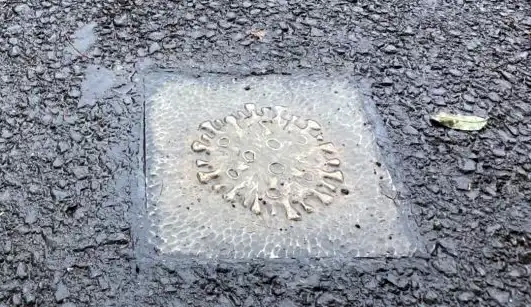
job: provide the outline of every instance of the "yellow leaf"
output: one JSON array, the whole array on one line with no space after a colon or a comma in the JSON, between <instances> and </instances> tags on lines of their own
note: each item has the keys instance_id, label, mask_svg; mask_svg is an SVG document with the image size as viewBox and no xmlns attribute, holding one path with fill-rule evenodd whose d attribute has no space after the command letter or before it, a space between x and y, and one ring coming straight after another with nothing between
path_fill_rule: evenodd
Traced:
<instances>
[{"instance_id":1,"label":"yellow leaf","mask_svg":"<svg viewBox=\"0 0 531 307\"><path fill-rule=\"evenodd\" d=\"M481 118L483 117L465 115L451 114L441 112L431 117L431 119L437 122L446 127L458 130L470 131L474 131L481 130L487 123L487 118Z\"/></svg>"}]
</instances>

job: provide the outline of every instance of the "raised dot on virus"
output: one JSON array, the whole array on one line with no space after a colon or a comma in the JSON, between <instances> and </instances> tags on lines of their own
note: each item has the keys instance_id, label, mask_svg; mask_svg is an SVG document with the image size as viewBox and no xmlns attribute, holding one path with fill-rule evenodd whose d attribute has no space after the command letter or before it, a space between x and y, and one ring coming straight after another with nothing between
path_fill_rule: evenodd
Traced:
<instances>
[{"instance_id":1,"label":"raised dot on virus","mask_svg":"<svg viewBox=\"0 0 531 307\"><path fill-rule=\"evenodd\" d=\"M266 107L258 110L254 104L245 104L245 110L221 119L203 122L199 126L200 136L191 145L191 150L200 156L195 160L198 183L211 185L214 192L219 193L224 200L232 205L239 205L258 215L266 212L272 216L276 216L279 208L284 211L286 218L290 220L302 220L301 212L312 213L316 204L327 206L332 205L334 198L344 181L340 158L338 152L333 144L324 140L321 124L313 120L301 118L290 113L288 109L282 106Z\"/></svg>"}]
</instances>

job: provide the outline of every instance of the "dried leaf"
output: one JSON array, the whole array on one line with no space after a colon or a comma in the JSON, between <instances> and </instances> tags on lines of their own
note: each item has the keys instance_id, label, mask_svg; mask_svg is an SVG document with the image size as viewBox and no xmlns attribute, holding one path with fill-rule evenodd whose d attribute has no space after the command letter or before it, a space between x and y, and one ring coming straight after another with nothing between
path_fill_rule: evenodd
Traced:
<instances>
[{"instance_id":1,"label":"dried leaf","mask_svg":"<svg viewBox=\"0 0 531 307\"><path fill-rule=\"evenodd\" d=\"M431 117L431 119L437 122L446 127L458 130L470 131L474 131L481 130L487 123L487 118L484 118L476 116L461 115L455 114L450 114L441 112Z\"/></svg>"},{"instance_id":2,"label":"dried leaf","mask_svg":"<svg viewBox=\"0 0 531 307\"><path fill-rule=\"evenodd\" d=\"M261 40L265 37L266 31L263 29L258 29L250 31L251 38L252 37L256 39Z\"/></svg>"}]
</instances>

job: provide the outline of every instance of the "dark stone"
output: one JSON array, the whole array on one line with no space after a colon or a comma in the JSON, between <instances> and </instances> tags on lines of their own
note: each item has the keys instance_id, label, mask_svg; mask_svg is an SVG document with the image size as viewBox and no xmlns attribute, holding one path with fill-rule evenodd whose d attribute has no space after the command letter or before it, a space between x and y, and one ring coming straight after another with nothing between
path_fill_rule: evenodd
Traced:
<instances>
[{"instance_id":1,"label":"dark stone","mask_svg":"<svg viewBox=\"0 0 531 307\"><path fill-rule=\"evenodd\" d=\"M491 152L495 155L493 156L500 157L505 157L506 155L506 153L504 149L499 148L495 148L491 150L493 151Z\"/></svg>"},{"instance_id":2,"label":"dark stone","mask_svg":"<svg viewBox=\"0 0 531 307\"><path fill-rule=\"evenodd\" d=\"M306 60L303 59L299 61L299 67L306 68L312 68L312 64Z\"/></svg>"},{"instance_id":3,"label":"dark stone","mask_svg":"<svg viewBox=\"0 0 531 307\"><path fill-rule=\"evenodd\" d=\"M63 153L70 149L70 145L68 143L64 142L59 142L58 147L60 153Z\"/></svg>"},{"instance_id":4,"label":"dark stone","mask_svg":"<svg viewBox=\"0 0 531 307\"><path fill-rule=\"evenodd\" d=\"M312 27L311 30L310 35L314 37L320 37L324 36L324 32L322 30L315 27Z\"/></svg>"},{"instance_id":5,"label":"dark stone","mask_svg":"<svg viewBox=\"0 0 531 307\"><path fill-rule=\"evenodd\" d=\"M463 97L464 100L469 103L473 103L477 100L474 97L469 94L464 94Z\"/></svg>"},{"instance_id":6,"label":"dark stone","mask_svg":"<svg viewBox=\"0 0 531 307\"><path fill-rule=\"evenodd\" d=\"M108 236L102 243L106 245L111 244L127 244L129 241L129 239L125 234L121 233L116 233Z\"/></svg>"},{"instance_id":7,"label":"dark stone","mask_svg":"<svg viewBox=\"0 0 531 307\"><path fill-rule=\"evenodd\" d=\"M512 278L519 278L523 276L523 274L521 270L517 268L512 270L507 274Z\"/></svg>"},{"instance_id":8,"label":"dark stone","mask_svg":"<svg viewBox=\"0 0 531 307\"><path fill-rule=\"evenodd\" d=\"M12 244L10 240L6 240L3 247L3 251L5 254L9 254L12 250Z\"/></svg>"},{"instance_id":9,"label":"dark stone","mask_svg":"<svg viewBox=\"0 0 531 307\"><path fill-rule=\"evenodd\" d=\"M500 96L495 92L490 92L488 95L488 97L491 101L496 102L500 102L501 100Z\"/></svg>"},{"instance_id":10,"label":"dark stone","mask_svg":"<svg viewBox=\"0 0 531 307\"><path fill-rule=\"evenodd\" d=\"M441 258L433 261L433 265L435 269L448 276L455 276L457 273L457 268L456 263L453 259L449 258Z\"/></svg>"},{"instance_id":11,"label":"dark stone","mask_svg":"<svg viewBox=\"0 0 531 307\"><path fill-rule=\"evenodd\" d=\"M228 21L232 21L235 20L237 16L235 12L228 12L226 16L226 17Z\"/></svg>"},{"instance_id":12,"label":"dark stone","mask_svg":"<svg viewBox=\"0 0 531 307\"><path fill-rule=\"evenodd\" d=\"M392 273L388 273L385 278L386 281L395 286L399 285L398 284L398 276L396 274Z\"/></svg>"},{"instance_id":13,"label":"dark stone","mask_svg":"<svg viewBox=\"0 0 531 307\"><path fill-rule=\"evenodd\" d=\"M81 93L79 89L75 88L70 91L69 90L68 96L72 98L79 98L81 95Z\"/></svg>"},{"instance_id":14,"label":"dark stone","mask_svg":"<svg viewBox=\"0 0 531 307\"><path fill-rule=\"evenodd\" d=\"M162 49L159 43L158 42L154 42L150 44L148 51L149 54L152 54L156 52L161 50Z\"/></svg>"},{"instance_id":15,"label":"dark stone","mask_svg":"<svg viewBox=\"0 0 531 307\"><path fill-rule=\"evenodd\" d=\"M461 77L463 74L460 70L456 69L450 69L449 72L449 74L455 77Z\"/></svg>"},{"instance_id":16,"label":"dark stone","mask_svg":"<svg viewBox=\"0 0 531 307\"><path fill-rule=\"evenodd\" d=\"M496 301L496 302L502 306L507 306L505 305L509 302L510 294L509 292L498 290L500 289L492 288L488 288L487 291L490 297Z\"/></svg>"},{"instance_id":17,"label":"dark stone","mask_svg":"<svg viewBox=\"0 0 531 307\"><path fill-rule=\"evenodd\" d=\"M504 78L508 81L512 83L514 82L515 77L510 73L506 71L502 70L501 73Z\"/></svg>"},{"instance_id":18,"label":"dark stone","mask_svg":"<svg viewBox=\"0 0 531 307\"><path fill-rule=\"evenodd\" d=\"M52 189L51 192L52 197L56 200L58 201L62 201L66 199L68 197L68 193L62 190L56 189Z\"/></svg>"},{"instance_id":19,"label":"dark stone","mask_svg":"<svg viewBox=\"0 0 531 307\"><path fill-rule=\"evenodd\" d=\"M463 190L467 191L470 190L471 185L471 181L469 178L462 176L460 177L455 177L454 180L456 187L459 190Z\"/></svg>"},{"instance_id":20,"label":"dark stone","mask_svg":"<svg viewBox=\"0 0 531 307\"><path fill-rule=\"evenodd\" d=\"M84 251L90 248L94 248L95 246L95 245L92 239L85 239L87 240L83 240L76 244L76 246L72 249L76 252L79 252Z\"/></svg>"},{"instance_id":21,"label":"dark stone","mask_svg":"<svg viewBox=\"0 0 531 307\"><path fill-rule=\"evenodd\" d=\"M18 34L22 32L22 27L20 25L16 24L11 26L10 26L5 30L6 34L10 35L14 35ZM17 43L16 41L15 43Z\"/></svg>"},{"instance_id":22,"label":"dark stone","mask_svg":"<svg viewBox=\"0 0 531 307\"><path fill-rule=\"evenodd\" d=\"M12 300L13 306L18 306L22 305L22 295L19 293L17 293L12 296Z\"/></svg>"},{"instance_id":23,"label":"dark stone","mask_svg":"<svg viewBox=\"0 0 531 307\"><path fill-rule=\"evenodd\" d=\"M9 54L9 56L12 57L18 57L20 55L21 51L20 47L18 46L14 46L10 49Z\"/></svg>"},{"instance_id":24,"label":"dark stone","mask_svg":"<svg viewBox=\"0 0 531 307\"><path fill-rule=\"evenodd\" d=\"M77 180L81 180L87 178L89 175L89 170L87 166L80 166L72 168L72 171Z\"/></svg>"},{"instance_id":25,"label":"dark stone","mask_svg":"<svg viewBox=\"0 0 531 307\"><path fill-rule=\"evenodd\" d=\"M127 23L127 16L126 14L122 14L118 16L116 16L113 20L113 22L115 26L125 26Z\"/></svg>"},{"instance_id":26,"label":"dark stone","mask_svg":"<svg viewBox=\"0 0 531 307\"><path fill-rule=\"evenodd\" d=\"M419 134L418 130L413 127L409 125L407 125L401 130L405 131L403 132L409 135L417 135Z\"/></svg>"},{"instance_id":27,"label":"dark stone","mask_svg":"<svg viewBox=\"0 0 531 307\"><path fill-rule=\"evenodd\" d=\"M385 77L380 84L384 86L392 86L394 84L393 80L388 77Z\"/></svg>"},{"instance_id":28,"label":"dark stone","mask_svg":"<svg viewBox=\"0 0 531 307\"><path fill-rule=\"evenodd\" d=\"M495 79L494 81L497 85L499 89L500 90L504 91L505 90L509 90L513 87L511 83L505 80L501 79Z\"/></svg>"},{"instance_id":29,"label":"dark stone","mask_svg":"<svg viewBox=\"0 0 531 307\"><path fill-rule=\"evenodd\" d=\"M240 33L236 33L236 34L232 36L232 39L235 41L239 41L243 39L244 37L244 35Z\"/></svg>"},{"instance_id":30,"label":"dark stone","mask_svg":"<svg viewBox=\"0 0 531 307\"><path fill-rule=\"evenodd\" d=\"M384 52L392 54L397 52L398 51L396 47L394 45L388 44L390 45L386 45L383 50Z\"/></svg>"},{"instance_id":31,"label":"dark stone","mask_svg":"<svg viewBox=\"0 0 531 307\"><path fill-rule=\"evenodd\" d=\"M472 292L463 292L459 294L457 298L458 298L459 301L464 302L469 302L473 300L475 298L475 294Z\"/></svg>"},{"instance_id":32,"label":"dark stone","mask_svg":"<svg viewBox=\"0 0 531 307\"><path fill-rule=\"evenodd\" d=\"M446 106L447 104L444 98L439 96L435 96L437 97L434 97L433 101L435 105L442 106Z\"/></svg>"},{"instance_id":33,"label":"dark stone","mask_svg":"<svg viewBox=\"0 0 531 307\"><path fill-rule=\"evenodd\" d=\"M56 302L60 303L70 296L70 294L68 289L61 281L57 286L57 288L54 295L55 297Z\"/></svg>"},{"instance_id":34,"label":"dark stone","mask_svg":"<svg viewBox=\"0 0 531 307\"><path fill-rule=\"evenodd\" d=\"M71 130L70 133L70 138L74 141L78 143L83 139L83 136L79 133L76 131Z\"/></svg>"},{"instance_id":35,"label":"dark stone","mask_svg":"<svg viewBox=\"0 0 531 307\"><path fill-rule=\"evenodd\" d=\"M34 286L32 282L26 282L23 286L22 290L24 301L27 305L31 305L35 303L36 297L33 290Z\"/></svg>"},{"instance_id":36,"label":"dark stone","mask_svg":"<svg viewBox=\"0 0 531 307\"><path fill-rule=\"evenodd\" d=\"M31 9L27 4L18 4L13 8L14 12L18 14L19 15L23 15L28 13L32 10Z\"/></svg>"},{"instance_id":37,"label":"dark stone","mask_svg":"<svg viewBox=\"0 0 531 307\"><path fill-rule=\"evenodd\" d=\"M61 157L57 157L52 164L52 166L56 168L60 168L62 165L63 167L64 161Z\"/></svg>"},{"instance_id":38,"label":"dark stone","mask_svg":"<svg viewBox=\"0 0 531 307\"><path fill-rule=\"evenodd\" d=\"M297 304L291 300L286 298L280 301L278 306L289 307L297 307ZM243 305L246 306L256 306L254 305Z\"/></svg>"},{"instance_id":39,"label":"dark stone","mask_svg":"<svg viewBox=\"0 0 531 307\"><path fill-rule=\"evenodd\" d=\"M525 252L521 252L521 254L519 256L519 260L521 264L527 265L531 264L531 251L523 251Z\"/></svg>"},{"instance_id":40,"label":"dark stone","mask_svg":"<svg viewBox=\"0 0 531 307\"><path fill-rule=\"evenodd\" d=\"M205 33L202 31L194 31L189 35L194 39L199 39L205 36Z\"/></svg>"},{"instance_id":41,"label":"dark stone","mask_svg":"<svg viewBox=\"0 0 531 307\"><path fill-rule=\"evenodd\" d=\"M447 92L446 89L442 88L436 88L431 90L431 93L436 96L441 96L445 94Z\"/></svg>"},{"instance_id":42,"label":"dark stone","mask_svg":"<svg viewBox=\"0 0 531 307\"><path fill-rule=\"evenodd\" d=\"M22 262L19 262L16 272L17 276L18 277L22 279L26 278L28 275L26 264Z\"/></svg>"},{"instance_id":43,"label":"dark stone","mask_svg":"<svg viewBox=\"0 0 531 307\"><path fill-rule=\"evenodd\" d=\"M160 42L166 35L162 32L152 32L148 34L148 39L153 41Z\"/></svg>"},{"instance_id":44,"label":"dark stone","mask_svg":"<svg viewBox=\"0 0 531 307\"><path fill-rule=\"evenodd\" d=\"M319 306L343 306L345 305L345 301L343 299L336 296L329 292L323 292L317 299L316 305Z\"/></svg>"},{"instance_id":45,"label":"dark stone","mask_svg":"<svg viewBox=\"0 0 531 307\"><path fill-rule=\"evenodd\" d=\"M37 220L37 214L36 210L32 209L29 209L26 214L25 221L25 223L30 225L35 223Z\"/></svg>"},{"instance_id":46,"label":"dark stone","mask_svg":"<svg viewBox=\"0 0 531 307\"><path fill-rule=\"evenodd\" d=\"M464 159L460 159L459 164L459 169L464 172L467 173L472 172L476 170L476 164L473 160L466 158L462 158Z\"/></svg>"},{"instance_id":47,"label":"dark stone","mask_svg":"<svg viewBox=\"0 0 531 307\"><path fill-rule=\"evenodd\" d=\"M10 131L6 129L3 129L0 135L1 137L5 139L9 139L13 137L13 133Z\"/></svg>"},{"instance_id":48,"label":"dark stone","mask_svg":"<svg viewBox=\"0 0 531 307\"><path fill-rule=\"evenodd\" d=\"M216 10L222 5L219 2L213 1L208 3L208 7L210 7L212 9Z\"/></svg>"},{"instance_id":49,"label":"dark stone","mask_svg":"<svg viewBox=\"0 0 531 307\"><path fill-rule=\"evenodd\" d=\"M432 290L428 290L424 296L424 301L428 304L436 304L438 300L438 296L437 293Z\"/></svg>"},{"instance_id":50,"label":"dark stone","mask_svg":"<svg viewBox=\"0 0 531 307\"><path fill-rule=\"evenodd\" d=\"M220 28L225 29L225 30L230 28L232 27L232 23L231 23L223 20L218 23Z\"/></svg>"},{"instance_id":51,"label":"dark stone","mask_svg":"<svg viewBox=\"0 0 531 307\"><path fill-rule=\"evenodd\" d=\"M437 241L441 248L448 254L452 256L457 257L457 248L455 244L452 240L446 239L440 239Z\"/></svg>"}]
</instances>

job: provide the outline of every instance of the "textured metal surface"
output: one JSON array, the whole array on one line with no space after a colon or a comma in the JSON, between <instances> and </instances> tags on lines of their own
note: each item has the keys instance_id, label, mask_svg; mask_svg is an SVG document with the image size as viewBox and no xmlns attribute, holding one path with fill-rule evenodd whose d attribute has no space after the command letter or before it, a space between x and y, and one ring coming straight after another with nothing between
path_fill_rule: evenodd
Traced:
<instances>
[{"instance_id":1,"label":"textured metal surface","mask_svg":"<svg viewBox=\"0 0 531 307\"><path fill-rule=\"evenodd\" d=\"M366 124L360 97L348 82L339 80L281 76L251 77L237 80L227 76L210 75L197 78L160 71L145 77L146 101L146 171L148 208L152 234L159 239L155 243L162 252L209 257L267 257L334 256L403 256L411 253L415 246L399 216L395 203L381 192L394 189L390 177L378 156L373 136Z\"/></svg>"}]
</instances>

